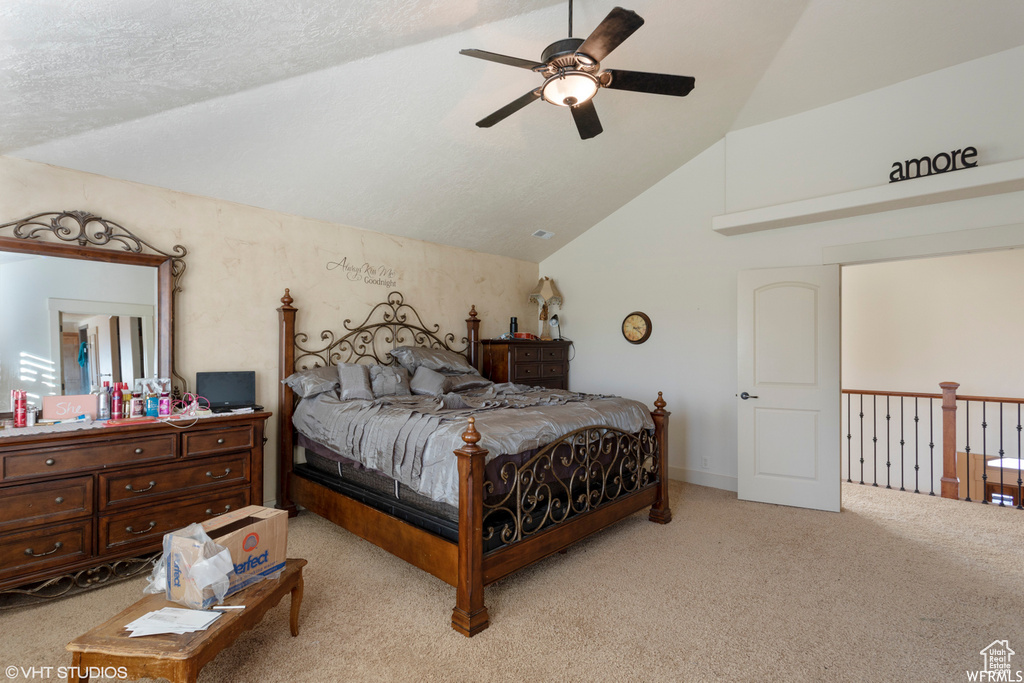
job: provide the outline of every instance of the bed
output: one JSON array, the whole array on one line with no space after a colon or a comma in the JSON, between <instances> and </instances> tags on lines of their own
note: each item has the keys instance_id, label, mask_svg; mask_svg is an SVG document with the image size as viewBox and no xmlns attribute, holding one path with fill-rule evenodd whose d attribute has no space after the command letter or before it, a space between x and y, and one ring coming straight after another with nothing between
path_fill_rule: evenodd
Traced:
<instances>
[{"instance_id":1,"label":"bed","mask_svg":"<svg viewBox=\"0 0 1024 683\"><path fill-rule=\"evenodd\" d=\"M489 626L484 587L648 506L651 522L670 523L666 454L669 413L660 391L653 411L625 399L480 381L465 390L461 383L473 373L443 380L444 390L359 398L348 378L361 373L388 380L396 363L415 368L412 385L449 369L433 367L430 374L408 359L427 365L434 358L479 369L479 319L474 306L470 311L464 338L425 323L400 292L392 292L357 324L346 318L339 333L328 329L314 336L296 330L297 307L287 288L280 309L279 506L294 516L300 506L331 521L450 584L457 590L450 625L465 636L473 636ZM339 373L347 379L332 390L310 389L307 380Z\"/></svg>"}]
</instances>

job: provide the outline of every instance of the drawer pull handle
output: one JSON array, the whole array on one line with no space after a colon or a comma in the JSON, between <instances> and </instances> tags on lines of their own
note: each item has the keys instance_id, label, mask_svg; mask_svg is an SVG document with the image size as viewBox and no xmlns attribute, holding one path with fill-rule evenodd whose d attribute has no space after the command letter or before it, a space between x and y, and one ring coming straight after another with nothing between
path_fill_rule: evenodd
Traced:
<instances>
[{"instance_id":1,"label":"drawer pull handle","mask_svg":"<svg viewBox=\"0 0 1024 683\"><path fill-rule=\"evenodd\" d=\"M58 496L55 500L55 501L57 504L61 504L64 502L64 498L62 496Z\"/></svg>"},{"instance_id":2,"label":"drawer pull handle","mask_svg":"<svg viewBox=\"0 0 1024 683\"><path fill-rule=\"evenodd\" d=\"M135 535L139 535L144 534L152 530L156 525L156 521L150 521L148 527L140 531L134 531L132 526L130 525L125 528L125 532L131 533Z\"/></svg>"},{"instance_id":3,"label":"drawer pull handle","mask_svg":"<svg viewBox=\"0 0 1024 683\"><path fill-rule=\"evenodd\" d=\"M56 461L52 458L48 458L44 463L48 466L54 466Z\"/></svg>"},{"instance_id":4,"label":"drawer pull handle","mask_svg":"<svg viewBox=\"0 0 1024 683\"><path fill-rule=\"evenodd\" d=\"M126 484L125 489L131 492L138 493L146 492L150 490L155 487L156 483L155 481L149 481L148 487L141 489L134 489L132 484Z\"/></svg>"},{"instance_id":5,"label":"drawer pull handle","mask_svg":"<svg viewBox=\"0 0 1024 683\"><path fill-rule=\"evenodd\" d=\"M56 553L59 549L63 547L63 543L61 541L57 541L55 544L53 549L47 552L39 553L34 553L32 548L26 548L24 552L26 555L34 557L40 557Z\"/></svg>"},{"instance_id":6,"label":"drawer pull handle","mask_svg":"<svg viewBox=\"0 0 1024 683\"><path fill-rule=\"evenodd\" d=\"M226 513L231 510L231 505L225 505L223 512L217 513L215 514L211 508L206 509L206 514L210 516L218 516Z\"/></svg>"},{"instance_id":7,"label":"drawer pull handle","mask_svg":"<svg viewBox=\"0 0 1024 683\"><path fill-rule=\"evenodd\" d=\"M135 454L142 454L144 451L144 449L140 447L138 449L137 447L134 451Z\"/></svg>"},{"instance_id":8,"label":"drawer pull handle","mask_svg":"<svg viewBox=\"0 0 1024 683\"><path fill-rule=\"evenodd\" d=\"M217 444L220 445L225 443L225 439L224 438L220 438L217 440Z\"/></svg>"},{"instance_id":9,"label":"drawer pull handle","mask_svg":"<svg viewBox=\"0 0 1024 683\"><path fill-rule=\"evenodd\" d=\"M224 474L220 475L213 475L211 471L206 472L206 476L207 476L213 479L218 479L226 477L231 473L231 469L226 467Z\"/></svg>"}]
</instances>

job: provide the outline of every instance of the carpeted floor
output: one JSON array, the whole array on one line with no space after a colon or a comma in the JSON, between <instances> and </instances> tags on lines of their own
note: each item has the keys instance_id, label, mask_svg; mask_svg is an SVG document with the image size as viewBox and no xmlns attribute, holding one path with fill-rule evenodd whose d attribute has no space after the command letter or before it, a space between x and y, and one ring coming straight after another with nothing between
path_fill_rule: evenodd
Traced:
<instances>
[{"instance_id":1,"label":"carpeted floor","mask_svg":"<svg viewBox=\"0 0 1024 683\"><path fill-rule=\"evenodd\" d=\"M486 590L492 626L470 640L449 628L454 589L308 512L290 522L289 556L308 559L299 638L289 637L286 602L273 610L258 628L244 635L203 670L200 681L716 681L964 681L984 664L980 651L998 638L1017 650L1012 676L1024 668L1024 512L844 484L844 512L835 514L737 501L735 493L674 483L670 526L651 524L643 512ZM50 604L0 613L0 666L68 666L65 643L139 599L143 583L135 580Z\"/></svg>"}]
</instances>

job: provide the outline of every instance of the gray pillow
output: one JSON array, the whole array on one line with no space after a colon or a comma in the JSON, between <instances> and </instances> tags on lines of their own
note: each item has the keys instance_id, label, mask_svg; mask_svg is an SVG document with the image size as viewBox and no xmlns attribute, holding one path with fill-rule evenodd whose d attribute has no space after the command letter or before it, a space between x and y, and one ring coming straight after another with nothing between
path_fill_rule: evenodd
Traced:
<instances>
[{"instance_id":1,"label":"gray pillow","mask_svg":"<svg viewBox=\"0 0 1024 683\"><path fill-rule=\"evenodd\" d=\"M338 386L339 382L338 374L336 368L319 366L309 369L304 369L294 373L281 382L288 386L301 398L314 396L331 390Z\"/></svg>"},{"instance_id":2,"label":"gray pillow","mask_svg":"<svg viewBox=\"0 0 1024 683\"><path fill-rule=\"evenodd\" d=\"M389 352L408 372L414 374L420 366L445 374L479 374L463 355L443 349L404 346L394 349Z\"/></svg>"},{"instance_id":3,"label":"gray pillow","mask_svg":"<svg viewBox=\"0 0 1024 683\"><path fill-rule=\"evenodd\" d=\"M415 372L410 383L410 387L413 394L437 396L445 393L445 388L446 376L439 373L424 366L420 366Z\"/></svg>"},{"instance_id":4,"label":"gray pillow","mask_svg":"<svg viewBox=\"0 0 1024 683\"><path fill-rule=\"evenodd\" d=\"M438 396L447 393L485 387L493 383L477 374L445 375L420 365L409 384L413 394Z\"/></svg>"},{"instance_id":5,"label":"gray pillow","mask_svg":"<svg viewBox=\"0 0 1024 683\"><path fill-rule=\"evenodd\" d=\"M341 386L341 399L346 400L357 399L372 400L374 396L371 387L367 365L345 363L337 365L337 371Z\"/></svg>"},{"instance_id":6,"label":"gray pillow","mask_svg":"<svg viewBox=\"0 0 1024 683\"><path fill-rule=\"evenodd\" d=\"M456 392L486 387L494 383L478 374L466 373L468 374L452 375L445 377L445 393L452 392Z\"/></svg>"},{"instance_id":7,"label":"gray pillow","mask_svg":"<svg viewBox=\"0 0 1024 683\"><path fill-rule=\"evenodd\" d=\"M411 395L409 374L404 368L397 366L372 365L370 369L370 379L374 397L379 397L393 395Z\"/></svg>"}]
</instances>

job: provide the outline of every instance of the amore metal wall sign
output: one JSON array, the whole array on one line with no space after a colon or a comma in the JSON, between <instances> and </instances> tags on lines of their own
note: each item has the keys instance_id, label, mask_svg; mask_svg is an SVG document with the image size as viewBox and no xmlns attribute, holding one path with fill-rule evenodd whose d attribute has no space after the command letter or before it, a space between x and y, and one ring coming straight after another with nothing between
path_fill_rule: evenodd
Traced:
<instances>
[{"instance_id":1,"label":"amore metal wall sign","mask_svg":"<svg viewBox=\"0 0 1024 683\"><path fill-rule=\"evenodd\" d=\"M975 167L978 165L976 147L971 146L961 149L957 149L948 153L942 152L931 157L925 156L918 159L909 159L902 162L898 161L893 163L889 178L890 183Z\"/></svg>"}]
</instances>

